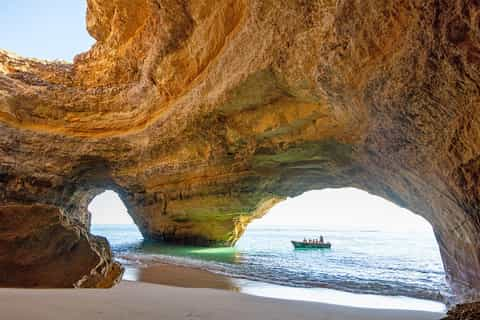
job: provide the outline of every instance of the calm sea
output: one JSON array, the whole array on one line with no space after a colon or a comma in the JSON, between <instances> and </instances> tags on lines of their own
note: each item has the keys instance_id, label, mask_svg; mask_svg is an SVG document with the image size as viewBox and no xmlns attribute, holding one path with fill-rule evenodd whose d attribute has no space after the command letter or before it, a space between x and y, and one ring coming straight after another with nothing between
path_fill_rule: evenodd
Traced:
<instances>
[{"instance_id":1,"label":"calm sea","mask_svg":"<svg viewBox=\"0 0 480 320\"><path fill-rule=\"evenodd\" d=\"M118 260L127 264L139 264L151 261L165 262L203 269L237 278L252 280L298 288L328 288L357 293L398 296L403 296L441 301L449 294L437 244L432 234L388 232L369 230L359 231L321 230L312 228L264 227L250 227L234 248L206 248L175 246L144 242L142 237L134 225L93 225L92 233L107 237ZM289 240L318 237L322 233L332 244L332 250L294 250Z\"/></svg>"}]
</instances>

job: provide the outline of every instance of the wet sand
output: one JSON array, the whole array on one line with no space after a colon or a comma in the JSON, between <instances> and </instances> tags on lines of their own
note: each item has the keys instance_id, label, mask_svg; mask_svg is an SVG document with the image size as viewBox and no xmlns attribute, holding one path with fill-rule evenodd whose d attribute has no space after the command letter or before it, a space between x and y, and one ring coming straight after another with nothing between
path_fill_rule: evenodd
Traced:
<instances>
[{"instance_id":1,"label":"wet sand","mask_svg":"<svg viewBox=\"0 0 480 320\"><path fill-rule=\"evenodd\" d=\"M408 310L413 310L440 313L445 312L445 306L441 303L434 301L396 296L385 296L353 293L323 288L306 288L290 287L230 277L195 268L156 262L142 267L134 266L127 266L124 279L185 288L202 288L219 289L257 296L280 299L315 302L361 308Z\"/></svg>"},{"instance_id":2,"label":"wet sand","mask_svg":"<svg viewBox=\"0 0 480 320\"><path fill-rule=\"evenodd\" d=\"M240 291L240 287L235 282L232 278L209 272L204 270L168 264L157 264L141 268L131 267L126 267L126 272L124 279L158 284L188 288L206 288L227 290L236 292Z\"/></svg>"},{"instance_id":3,"label":"wet sand","mask_svg":"<svg viewBox=\"0 0 480 320\"><path fill-rule=\"evenodd\" d=\"M171 320L175 319L202 320L245 320L250 319L273 320L374 320L439 320L444 314L412 311L364 309L309 302L274 299L252 296L223 290L173 287L140 282L124 281L113 289L47 289L43 290L27 289L0 289L0 301L1 319L16 320L34 319L39 320L132 320L150 320L154 319Z\"/></svg>"}]
</instances>

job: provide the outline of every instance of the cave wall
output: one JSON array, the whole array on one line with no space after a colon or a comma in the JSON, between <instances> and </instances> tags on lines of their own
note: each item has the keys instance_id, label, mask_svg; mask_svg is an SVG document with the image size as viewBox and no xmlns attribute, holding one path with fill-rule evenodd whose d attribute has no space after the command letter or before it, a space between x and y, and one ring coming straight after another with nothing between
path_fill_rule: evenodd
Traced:
<instances>
[{"instance_id":1,"label":"cave wall","mask_svg":"<svg viewBox=\"0 0 480 320\"><path fill-rule=\"evenodd\" d=\"M0 287L23 287L46 288L52 287L71 288L107 288L117 283L123 272L123 268L117 263L113 261L107 240L101 237L89 235L86 229L73 223L65 214L55 207L44 205L0 205Z\"/></svg>"},{"instance_id":2,"label":"cave wall","mask_svg":"<svg viewBox=\"0 0 480 320\"><path fill-rule=\"evenodd\" d=\"M476 1L416 0L262 1L258 0L194 1L166 0L104 1L88 0L87 28L97 42L88 52L77 55L73 64L25 59L0 50L0 208L39 206L54 207L85 231L89 225L88 201L103 189L117 190L144 237L174 242L205 245L230 245L239 238L247 224L283 198L326 187L356 187L383 197L425 217L434 227L455 302L477 299L480 292L480 110L479 106L480 10Z\"/></svg>"}]
</instances>

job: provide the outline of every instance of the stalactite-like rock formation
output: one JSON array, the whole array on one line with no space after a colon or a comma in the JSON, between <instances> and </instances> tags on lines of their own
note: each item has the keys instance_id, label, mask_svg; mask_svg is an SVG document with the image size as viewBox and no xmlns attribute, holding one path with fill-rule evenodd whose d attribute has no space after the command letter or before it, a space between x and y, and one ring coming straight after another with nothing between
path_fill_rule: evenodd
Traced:
<instances>
[{"instance_id":1,"label":"stalactite-like rock formation","mask_svg":"<svg viewBox=\"0 0 480 320\"><path fill-rule=\"evenodd\" d=\"M88 202L103 189L117 190L145 237L175 242L208 245L232 244L239 238L248 222L264 213L279 200L313 189L353 186L381 196L424 216L434 228L448 277L458 302L480 298L480 9L476 1L320 0L316 1L204 0L118 0L108 1L88 0L87 29L97 41L91 50L77 56L73 65L29 60L0 51L0 213L18 214L16 226L33 224L26 212L32 208L55 208L76 227L64 227L66 234L74 229L80 240L109 262L109 251L93 249L106 246L84 232L89 226ZM2 263L17 263L8 259L13 242L1 240ZM45 246L52 240L42 237Z\"/></svg>"}]
</instances>

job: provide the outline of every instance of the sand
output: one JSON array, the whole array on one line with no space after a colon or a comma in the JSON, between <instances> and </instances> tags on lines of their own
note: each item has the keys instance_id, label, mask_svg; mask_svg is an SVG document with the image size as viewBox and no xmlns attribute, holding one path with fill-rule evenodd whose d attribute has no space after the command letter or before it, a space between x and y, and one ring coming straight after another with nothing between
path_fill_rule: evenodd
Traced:
<instances>
[{"instance_id":1,"label":"sand","mask_svg":"<svg viewBox=\"0 0 480 320\"><path fill-rule=\"evenodd\" d=\"M120 320L181 319L192 320L209 319L248 320L252 319L273 320L313 319L318 320L407 320L440 319L444 314L409 311L363 309L318 303L273 299L252 296L224 290L174 287L148 283L124 281L113 289L42 289L0 289L0 319L13 320L41 319L56 320Z\"/></svg>"},{"instance_id":2,"label":"sand","mask_svg":"<svg viewBox=\"0 0 480 320\"><path fill-rule=\"evenodd\" d=\"M238 285L232 278L200 269L193 268L162 263L162 264L157 263L146 267L138 268L131 268L127 267L127 271L132 273L129 277L124 275L124 279L159 284L169 286L173 286L189 288L206 288L227 290L236 292L240 291L240 287Z\"/></svg>"},{"instance_id":3,"label":"sand","mask_svg":"<svg viewBox=\"0 0 480 320\"><path fill-rule=\"evenodd\" d=\"M127 265L124 279L177 287L222 289L252 295L277 299L307 301L361 308L412 310L435 312L445 312L445 305L439 302L399 296L391 296L354 293L319 287L315 288L303 288L274 284L231 277L206 270L156 261L152 263L143 263L139 265Z\"/></svg>"}]
</instances>

